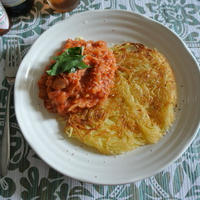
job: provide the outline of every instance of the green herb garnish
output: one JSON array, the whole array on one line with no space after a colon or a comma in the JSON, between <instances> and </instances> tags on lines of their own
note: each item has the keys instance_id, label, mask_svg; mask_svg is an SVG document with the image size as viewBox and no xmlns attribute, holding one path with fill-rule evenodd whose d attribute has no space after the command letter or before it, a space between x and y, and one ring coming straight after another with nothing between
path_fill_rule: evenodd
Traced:
<instances>
[{"instance_id":1,"label":"green herb garnish","mask_svg":"<svg viewBox=\"0 0 200 200\"><path fill-rule=\"evenodd\" d=\"M53 76L57 75L64 72L70 73L74 73L75 72L79 69L83 69L91 67L87 65L83 62L83 58L86 56L83 56L83 47L72 47L74 48L69 48L60 55L52 58L56 61L55 63L51 65L50 69L46 71L48 75Z\"/></svg>"}]
</instances>

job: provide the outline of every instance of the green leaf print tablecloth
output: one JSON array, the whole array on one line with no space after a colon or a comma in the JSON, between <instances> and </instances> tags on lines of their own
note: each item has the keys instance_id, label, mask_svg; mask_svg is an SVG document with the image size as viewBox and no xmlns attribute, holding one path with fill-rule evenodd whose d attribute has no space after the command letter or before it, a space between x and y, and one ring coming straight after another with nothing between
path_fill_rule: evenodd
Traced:
<instances>
[{"instance_id":1,"label":"green leaf print tablecloth","mask_svg":"<svg viewBox=\"0 0 200 200\"><path fill-rule=\"evenodd\" d=\"M8 175L0 179L0 199L21 199L25 200L34 199L45 199L50 200L54 199L71 200L77 200L81 199L86 200L99 200L103 199L108 200L124 200L128 199L132 200L164 200L200 200L200 134L198 134L192 144L188 149L181 157L162 172L151 177L131 184L112 186L102 186L85 183L66 177L50 168L41 160L37 156L24 139L16 121L13 103L12 101L11 112L10 118L11 122L11 158ZM34 6L29 14L26 16L11 19L12 25L11 29L7 34L0 38L0 133L2 136L5 117L6 102L8 90L8 85L5 79L4 74L6 48L5 43L12 38L16 38L20 41L22 57L24 56L32 44L40 35L44 31L59 21L64 19L70 15L88 10L111 9L120 9L127 10L142 14L161 22L179 35L191 50L195 57L200 62L200 0L81 0L80 4L73 12L62 14L57 13L51 10L46 2L41 0L35 0Z\"/></svg>"}]
</instances>

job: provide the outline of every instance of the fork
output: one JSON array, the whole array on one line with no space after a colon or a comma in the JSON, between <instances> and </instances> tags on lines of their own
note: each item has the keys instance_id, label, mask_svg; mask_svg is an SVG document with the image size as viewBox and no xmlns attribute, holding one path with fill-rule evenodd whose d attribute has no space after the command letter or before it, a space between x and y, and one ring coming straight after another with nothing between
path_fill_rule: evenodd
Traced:
<instances>
[{"instance_id":1,"label":"fork","mask_svg":"<svg viewBox=\"0 0 200 200\"><path fill-rule=\"evenodd\" d=\"M7 41L6 46L6 51L7 49L6 56L6 60L5 73L6 79L9 85L7 100L6 113L4 130L2 138L1 150L0 165L0 176L4 176L7 174L10 157L10 119L9 121L10 113L10 105L11 91L13 90L14 86L15 78L17 70L21 60L21 56L20 49L19 41L16 39L11 39Z\"/></svg>"}]
</instances>

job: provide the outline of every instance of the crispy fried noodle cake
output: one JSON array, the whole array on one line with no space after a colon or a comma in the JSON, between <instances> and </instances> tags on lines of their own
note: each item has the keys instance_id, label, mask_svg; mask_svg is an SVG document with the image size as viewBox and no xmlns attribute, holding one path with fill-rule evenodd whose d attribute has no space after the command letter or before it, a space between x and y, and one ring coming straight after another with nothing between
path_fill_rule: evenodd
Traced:
<instances>
[{"instance_id":1,"label":"crispy fried noodle cake","mask_svg":"<svg viewBox=\"0 0 200 200\"><path fill-rule=\"evenodd\" d=\"M118 67L115 76L115 84L106 100L92 108L85 109L81 112L68 114L67 123L65 129L65 133L69 136L79 140L87 145L95 148L104 154L119 154L143 145L157 143L166 132L173 122L174 118L174 110L176 103L177 95L175 79L171 68L165 57L159 52L157 50L148 48L141 44L135 43L125 43L120 45L116 45L112 48Z\"/></svg>"}]
</instances>

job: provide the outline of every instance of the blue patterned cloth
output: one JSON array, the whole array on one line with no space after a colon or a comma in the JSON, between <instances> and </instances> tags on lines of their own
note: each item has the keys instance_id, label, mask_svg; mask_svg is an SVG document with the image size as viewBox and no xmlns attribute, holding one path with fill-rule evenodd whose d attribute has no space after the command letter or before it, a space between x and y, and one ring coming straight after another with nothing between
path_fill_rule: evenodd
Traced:
<instances>
[{"instance_id":1,"label":"blue patterned cloth","mask_svg":"<svg viewBox=\"0 0 200 200\"><path fill-rule=\"evenodd\" d=\"M21 199L25 200L34 199L45 199L49 200L53 199L70 200L98 200L105 199L114 200L195 200L200 200L200 134L198 134L192 144L184 154L175 162L160 173L146 179L131 184L112 186L102 186L85 183L66 177L50 168L42 161L28 145L24 139L15 118L14 107L12 102L10 119L11 121L11 158L8 175L0 179L0 199ZM46 1L39 0L35 0L34 6L31 11L27 16L14 18L11 21L12 25L11 29L7 34L0 38L0 132L2 136L4 124L7 94L8 92L8 85L5 79L4 72L6 53L7 50L5 46L6 42L12 38L17 38L20 42L22 56L24 56L32 44L40 35L44 31L59 21L64 19L70 15L88 10L111 9L119 9L131 11L145 15L158 21L168 27L179 35L191 50L195 57L200 62L200 0L101 0L82 0L79 6L71 12L63 14L57 13L50 9Z\"/></svg>"}]
</instances>

